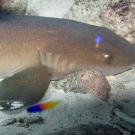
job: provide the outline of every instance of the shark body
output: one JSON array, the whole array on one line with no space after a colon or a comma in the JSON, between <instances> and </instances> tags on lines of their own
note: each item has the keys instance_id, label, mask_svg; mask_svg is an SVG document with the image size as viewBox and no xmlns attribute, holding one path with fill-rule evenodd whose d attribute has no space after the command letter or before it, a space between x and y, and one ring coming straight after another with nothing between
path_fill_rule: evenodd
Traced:
<instances>
[{"instance_id":1,"label":"shark body","mask_svg":"<svg viewBox=\"0 0 135 135\"><path fill-rule=\"evenodd\" d=\"M109 29L101 27L86 24L74 21L62 19L40 17L20 16L2 16L1 14L0 19L0 74L0 78L5 78L0 84L0 104L2 110L8 110L15 109L14 104L18 102L24 105L30 105L36 103L41 100L45 93L48 87L50 80L54 80L61 79L66 75L72 72L77 71L88 68L93 68L101 72L104 76L117 74L131 68L135 65L135 47L123 38L117 35ZM99 48L95 48L96 40L96 35L100 35L101 39L99 44Z\"/></svg>"}]
</instances>

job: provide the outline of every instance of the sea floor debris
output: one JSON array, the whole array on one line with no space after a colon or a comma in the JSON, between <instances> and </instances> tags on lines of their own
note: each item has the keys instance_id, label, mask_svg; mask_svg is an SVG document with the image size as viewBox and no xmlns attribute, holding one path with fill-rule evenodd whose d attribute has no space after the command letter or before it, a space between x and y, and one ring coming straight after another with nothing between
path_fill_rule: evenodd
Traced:
<instances>
[{"instance_id":1,"label":"sea floor debris","mask_svg":"<svg viewBox=\"0 0 135 135\"><path fill-rule=\"evenodd\" d=\"M24 117L14 118L6 119L2 121L2 126L14 125L20 127L24 127L28 128L30 126L28 125L35 124L39 124L43 123L43 118L40 116L32 116L30 117Z\"/></svg>"}]
</instances>

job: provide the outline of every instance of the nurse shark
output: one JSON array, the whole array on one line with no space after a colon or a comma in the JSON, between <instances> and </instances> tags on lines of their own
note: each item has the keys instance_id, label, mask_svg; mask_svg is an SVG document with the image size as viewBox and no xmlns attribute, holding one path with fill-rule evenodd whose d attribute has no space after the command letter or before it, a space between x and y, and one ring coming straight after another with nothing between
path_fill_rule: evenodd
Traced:
<instances>
[{"instance_id":1,"label":"nurse shark","mask_svg":"<svg viewBox=\"0 0 135 135\"><path fill-rule=\"evenodd\" d=\"M95 26L90 25L70 20L63 19L42 17L28 16L19 16L1 15L0 18L0 78L5 78L0 83L0 110L12 110L27 106L34 104L38 102L42 99L46 92L48 87L51 80L56 80L61 79L72 72L77 71L88 68L95 69L99 71L105 76L117 74L122 72L135 66L135 47L123 38L117 35L112 31L106 28ZM98 49L95 45L96 43L95 38L98 34L101 38Z\"/></svg>"}]
</instances>

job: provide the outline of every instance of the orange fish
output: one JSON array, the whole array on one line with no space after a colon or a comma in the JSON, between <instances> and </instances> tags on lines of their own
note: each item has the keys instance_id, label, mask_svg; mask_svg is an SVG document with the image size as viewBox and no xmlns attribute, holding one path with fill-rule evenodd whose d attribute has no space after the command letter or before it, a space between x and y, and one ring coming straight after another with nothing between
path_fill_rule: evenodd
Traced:
<instances>
[{"instance_id":1,"label":"orange fish","mask_svg":"<svg viewBox=\"0 0 135 135\"><path fill-rule=\"evenodd\" d=\"M50 109L55 107L56 105L60 104L60 101L52 101L54 102L50 102L38 104L33 105L27 108L27 110L29 113L36 112L42 112L44 110Z\"/></svg>"}]
</instances>

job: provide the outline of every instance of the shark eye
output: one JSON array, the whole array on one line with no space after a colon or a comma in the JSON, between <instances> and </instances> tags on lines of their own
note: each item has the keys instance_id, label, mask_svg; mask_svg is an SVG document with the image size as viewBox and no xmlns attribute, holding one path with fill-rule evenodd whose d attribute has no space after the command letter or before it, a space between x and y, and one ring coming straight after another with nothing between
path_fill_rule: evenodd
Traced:
<instances>
[{"instance_id":1,"label":"shark eye","mask_svg":"<svg viewBox=\"0 0 135 135\"><path fill-rule=\"evenodd\" d=\"M109 54L105 54L104 57L106 58L110 58L110 55Z\"/></svg>"}]
</instances>

